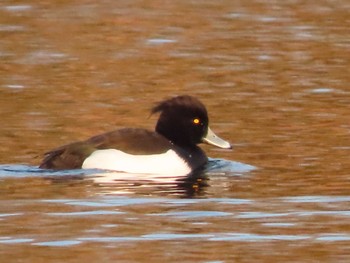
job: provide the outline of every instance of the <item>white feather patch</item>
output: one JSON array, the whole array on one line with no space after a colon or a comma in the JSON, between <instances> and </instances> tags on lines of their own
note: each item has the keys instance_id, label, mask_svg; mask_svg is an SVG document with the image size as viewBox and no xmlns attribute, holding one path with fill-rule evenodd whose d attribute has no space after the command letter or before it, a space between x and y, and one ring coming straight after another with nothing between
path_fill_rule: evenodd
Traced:
<instances>
[{"instance_id":1,"label":"white feather patch","mask_svg":"<svg viewBox=\"0 0 350 263\"><path fill-rule=\"evenodd\" d=\"M167 152L161 154L147 155L133 155L114 149L106 149L102 150L98 150L92 153L83 163L82 168L87 169L93 168L98 169L103 169L129 173L144 174L152 174L168 176L183 176L189 174L191 170L188 164L172 150L168 150Z\"/></svg>"}]
</instances>

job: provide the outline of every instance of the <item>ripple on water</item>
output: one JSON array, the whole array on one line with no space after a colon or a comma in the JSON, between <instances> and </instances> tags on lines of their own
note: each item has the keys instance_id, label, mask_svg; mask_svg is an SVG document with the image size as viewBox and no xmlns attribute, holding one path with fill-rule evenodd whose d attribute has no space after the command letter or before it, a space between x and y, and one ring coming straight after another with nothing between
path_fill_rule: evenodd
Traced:
<instances>
[{"instance_id":1,"label":"ripple on water","mask_svg":"<svg viewBox=\"0 0 350 263\"><path fill-rule=\"evenodd\" d=\"M228 216L232 215L232 213L217 211L180 211L178 212L170 212L164 213L152 214L150 215L157 216L165 216L183 218L198 218L215 217L219 217Z\"/></svg>"},{"instance_id":2,"label":"ripple on water","mask_svg":"<svg viewBox=\"0 0 350 263\"><path fill-rule=\"evenodd\" d=\"M0 221L1 219L1 218L5 217L18 216L23 215L23 213L0 213Z\"/></svg>"},{"instance_id":3,"label":"ripple on water","mask_svg":"<svg viewBox=\"0 0 350 263\"><path fill-rule=\"evenodd\" d=\"M18 32L25 31L25 27L20 25L1 25L0 23L0 32Z\"/></svg>"},{"instance_id":4,"label":"ripple on water","mask_svg":"<svg viewBox=\"0 0 350 263\"><path fill-rule=\"evenodd\" d=\"M147 44L156 45L167 44L171 43L175 43L178 41L176 40L171 39L159 38L153 38L151 39L147 39Z\"/></svg>"},{"instance_id":5,"label":"ripple on water","mask_svg":"<svg viewBox=\"0 0 350 263\"><path fill-rule=\"evenodd\" d=\"M40 242L32 243L32 245L42 246L57 247L64 247L68 246L77 245L81 243L81 241L77 240L61 240L59 241L52 241Z\"/></svg>"},{"instance_id":6,"label":"ripple on water","mask_svg":"<svg viewBox=\"0 0 350 263\"><path fill-rule=\"evenodd\" d=\"M67 204L65 205L88 207L117 207L135 205L158 204L163 204L174 207L201 203L216 203L236 205L245 204L249 204L255 201L252 200L233 198L220 198L198 199L171 199L167 198L147 197L143 198L127 197L112 196L110 197L106 197L95 199L89 200L79 199L81 200L69 199L49 199L39 201L41 202ZM214 211L204 211L207 212L216 212Z\"/></svg>"},{"instance_id":7,"label":"ripple on water","mask_svg":"<svg viewBox=\"0 0 350 263\"><path fill-rule=\"evenodd\" d=\"M68 59L70 57L69 56L63 53L52 51L43 50L39 50L30 53L25 57L19 60L18 62L22 64L31 65L44 65L49 64L60 63Z\"/></svg>"},{"instance_id":8,"label":"ripple on water","mask_svg":"<svg viewBox=\"0 0 350 263\"><path fill-rule=\"evenodd\" d=\"M227 234L223 234L220 236L210 238L211 241L243 241L247 242L268 241L272 241L276 240L285 241L294 241L310 239L312 237L308 235L263 235L247 233L229 233Z\"/></svg>"},{"instance_id":9,"label":"ripple on water","mask_svg":"<svg viewBox=\"0 0 350 263\"><path fill-rule=\"evenodd\" d=\"M4 237L0 237L0 244L13 244L26 243L34 241L34 239L30 238L18 238Z\"/></svg>"},{"instance_id":10,"label":"ripple on water","mask_svg":"<svg viewBox=\"0 0 350 263\"><path fill-rule=\"evenodd\" d=\"M30 5L26 5L22 4L24 5L8 5L3 7L3 9L9 12L20 12L27 11L32 9L32 6Z\"/></svg>"},{"instance_id":11,"label":"ripple on water","mask_svg":"<svg viewBox=\"0 0 350 263\"><path fill-rule=\"evenodd\" d=\"M86 216L103 215L115 215L124 214L124 212L117 211L99 210L95 210L93 211L73 212L63 212L59 213L57 212L47 213L47 215L56 216Z\"/></svg>"},{"instance_id":12,"label":"ripple on water","mask_svg":"<svg viewBox=\"0 0 350 263\"><path fill-rule=\"evenodd\" d=\"M318 241L325 241L329 242L342 241L350 241L350 235L346 234L342 234L336 233L334 234L331 233L327 234L323 234L316 238L315 240Z\"/></svg>"},{"instance_id":13,"label":"ripple on water","mask_svg":"<svg viewBox=\"0 0 350 263\"><path fill-rule=\"evenodd\" d=\"M286 197L280 198L282 200L286 202L295 203L322 203L341 202L350 202L350 196L294 196L290 197Z\"/></svg>"},{"instance_id":14,"label":"ripple on water","mask_svg":"<svg viewBox=\"0 0 350 263\"><path fill-rule=\"evenodd\" d=\"M310 90L310 93L321 94L326 93L330 93L335 92L335 89L323 87L319 88L317 88Z\"/></svg>"},{"instance_id":15,"label":"ripple on water","mask_svg":"<svg viewBox=\"0 0 350 263\"><path fill-rule=\"evenodd\" d=\"M61 247L78 245L84 242L90 242L107 243L152 241L161 241L184 240L226 241L235 242L255 242L278 241L299 241L306 240L318 242L335 242L350 241L350 235L346 234L331 233L316 235L307 235L303 234L297 235L268 235L248 233L213 233L207 234L189 233L152 233L139 236L127 236L79 237L69 240L54 240L50 241L34 242L34 239L26 238L20 238L0 237L0 244L31 243L32 245L39 246L44 246Z\"/></svg>"},{"instance_id":16,"label":"ripple on water","mask_svg":"<svg viewBox=\"0 0 350 263\"><path fill-rule=\"evenodd\" d=\"M280 217L290 216L293 213L275 213L257 212L243 212L238 215L237 214L237 218L255 219L260 218Z\"/></svg>"},{"instance_id":17,"label":"ripple on water","mask_svg":"<svg viewBox=\"0 0 350 263\"><path fill-rule=\"evenodd\" d=\"M213 173L216 174L216 173L228 175L241 175L246 174L257 169L257 167L247 164L239 162L226 160L222 159L209 158L209 162L207 166L206 171L209 175Z\"/></svg>"},{"instance_id":18,"label":"ripple on water","mask_svg":"<svg viewBox=\"0 0 350 263\"><path fill-rule=\"evenodd\" d=\"M3 85L4 87L15 90L19 90L25 88L25 86L20 84L10 84L6 85Z\"/></svg>"}]
</instances>

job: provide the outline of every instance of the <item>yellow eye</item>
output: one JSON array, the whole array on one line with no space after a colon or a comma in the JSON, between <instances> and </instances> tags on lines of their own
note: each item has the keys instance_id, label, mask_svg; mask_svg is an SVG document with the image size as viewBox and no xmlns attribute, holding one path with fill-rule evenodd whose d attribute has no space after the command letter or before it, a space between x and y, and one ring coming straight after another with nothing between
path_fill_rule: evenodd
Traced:
<instances>
[{"instance_id":1,"label":"yellow eye","mask_svg":"<svg viewBox=\"0 0 350 263\"><path fill-rule=\"evenodd\" d=\"M201 121L197 118L193 119L193 121L194 124L199 124L200 122Z\"/></svg>"}]
</instances>

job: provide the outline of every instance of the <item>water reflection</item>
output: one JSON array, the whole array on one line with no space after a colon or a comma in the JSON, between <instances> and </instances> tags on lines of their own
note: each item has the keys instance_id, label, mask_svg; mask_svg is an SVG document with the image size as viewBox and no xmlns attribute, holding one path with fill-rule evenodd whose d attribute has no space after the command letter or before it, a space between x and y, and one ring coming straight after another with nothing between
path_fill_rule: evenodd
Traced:
<instances>
[{"instance_id":1,"label":"water reflection","mask_svg":"<svg viewBox=\"0 0 350 263\"><path fill-rule=\"evenodd\" d=\"M233 162L220 159L210 159L208 165L203 169L185 177L176 178L172 177L160 177L150 174L133 174L114 172L93 169L83 170L85 169L71 170L50 170L40 169L34 166L18 165L0 165L0 179L13 178L39 178L51 181L52 183L64 185L76 182L88 183L92 182L101 189L101 193L110 195L112 194L117 195L132 194L150 189L158 193L179 195L186 198L204 196L206 192L205 190L209 185L210 176L220 175L231 176L242 176L257 168L253 166L237 162Z\"/></svg>"}]
</instances>

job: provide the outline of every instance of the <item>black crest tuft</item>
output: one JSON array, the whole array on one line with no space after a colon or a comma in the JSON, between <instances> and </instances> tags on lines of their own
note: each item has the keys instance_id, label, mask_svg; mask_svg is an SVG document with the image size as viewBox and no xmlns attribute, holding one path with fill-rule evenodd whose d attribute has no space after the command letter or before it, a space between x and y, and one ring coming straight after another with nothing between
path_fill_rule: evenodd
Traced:
<instances>
[{"instance_id":1,"label":"black crest tuft","mask_svg":"<svg viewBox=\"0 0 350 263\"><path fill-rule=\"evenodd\" d=\"M152 114L160 112L169 111L178 112L180 109L183 113L188 112L194 113L198 113L201 115L207 115L207 111L205 107L199 100L194 97L187 95L181 95L183 96L179 96L166 100L165 100L159 103L154 107L152 108L151 112Z\"/></svg>"}]
</instances>

